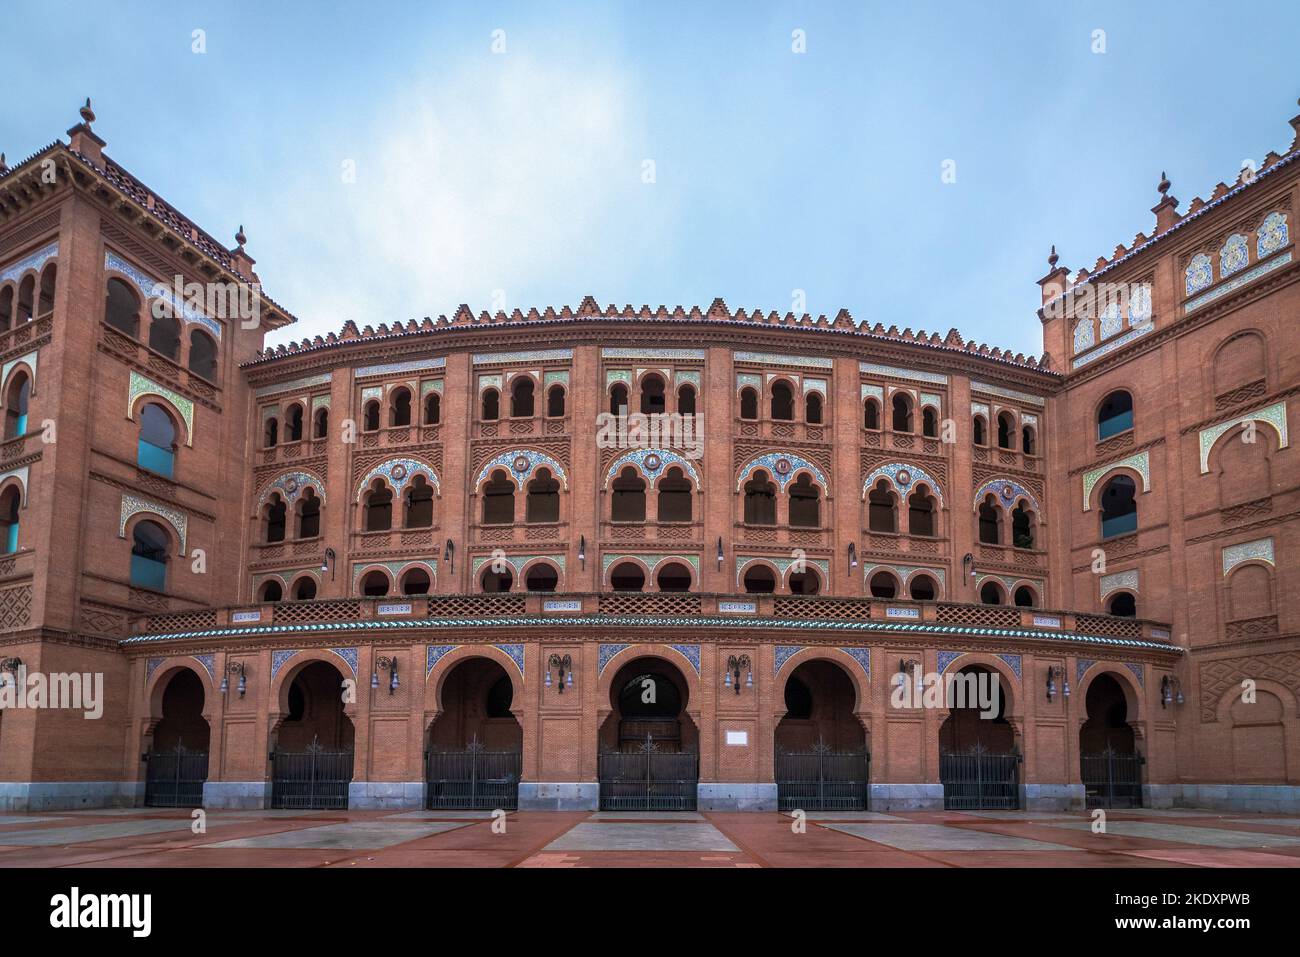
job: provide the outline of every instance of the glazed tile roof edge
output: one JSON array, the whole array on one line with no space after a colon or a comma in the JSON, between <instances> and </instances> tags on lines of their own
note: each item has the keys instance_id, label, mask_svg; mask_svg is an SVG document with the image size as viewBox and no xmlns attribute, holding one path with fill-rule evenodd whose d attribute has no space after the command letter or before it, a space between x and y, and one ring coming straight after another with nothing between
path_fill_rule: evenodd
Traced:
<instances>
[{"instance_id":1,"label":"glazed tile roof edge","mask_svg":"<svg viewBox=\"0 0 1300 957\"><path fill-rule=\"evenodd\" d=\"M836 620L832 619L804 620L719 616L687 617L657 616L523 616L508 618L432 618L251 626L132 636L118 641L121 646L145 645L164 641L359 631L434 630L473 628L656 626L680 628L721 627L779 631L798 630L828 630L854 632L883 632L958 637L962 636L1033 639L1103 645L1183 653L1183 648L1163 642L1089 635L1070 632L1035 631L1021 628L996 628L955 625Z\"/></svg>"}]
</instances>

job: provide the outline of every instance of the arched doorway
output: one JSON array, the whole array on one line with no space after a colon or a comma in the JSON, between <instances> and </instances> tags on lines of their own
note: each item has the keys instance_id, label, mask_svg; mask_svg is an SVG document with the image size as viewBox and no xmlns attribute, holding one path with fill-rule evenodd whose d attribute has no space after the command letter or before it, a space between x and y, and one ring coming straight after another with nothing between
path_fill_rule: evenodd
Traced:
<instances>
[{"instance_id":1,"label":"arched doorway","mask_svg":"<svg viewBox=\"0 0 1300 957\"><path fill-rule=\"evenodd\" d=\"M210 728L202 713L205 691L198 674L187 668L179 668L163 680L155 694L161 716L153 730L151 750L146 754L145 805L149 807L201 807L203 803L203 787L208 775Z\"/></svg>"},{"instance_id":2,"label":"arched doorway","mask_svg":"<svg viewBox=\"0 0 1300 957\"><path fill-rule=\"evenodd\" d=\"M971 665L943 676L944 703L951 710L940 728L940 776L944 791L944 808L950 810L1017 809L1020 805L1019 772L1021 757L1016 747L1014 731L1007 717L1011 697L998 672L983 665Z\"/></svg>"},{"instance_id":3,"label":"arched doorway","mask_svg":"<svg viewBox=\"0 0 1300 957\"><path fill-rule=\"evenodd\" d=\"M515 810L518 806L518 788L521 774L523 731L513 712L514 684L503 666L490 658L472 657L457 663L443 679L440 695L441 712L428 731L426 758L426 808L449 810Z\"/></svg>"},{"instance_id":4,"label":"arched doorway","mask_svg":"<svg viewBox=\"0 0 1300 957\"><path fill-rule=\"evenodd\" d=\"M778 810L823 811L864 810L868 807L869 755L863 728L855 713L856 690L848 673L833 661L817 659L802 663L789 674L784 687L785 714L775 729L774 770L778 793Z\"/></svg>"},{"instance_id":5,"label":"arched doorway","mask_svg":"<svg viewBox=\"0 0 1300 957\"><path fill-rule=\"evenodd\" d=\"M275 731L275 745L272 755L272 808L347 810L349 786L353 775L354 728L344 709L345 694L354 693L337 668L325 661L313 661L303 666L281 690L280 706L284 716Z\"/></svg>"},{"instance_id":6,"label":"arched doorway","mask_svg":"<svg viewBox=\"0 0 1300 957\"><path fill-rule=\"evenodd\" d=\"M1088 808L1130 808L1142 806L1141 766L1144 759L1136 751L1134 731L1128 723L1128 703L1123 689L1114 676L1104 673L1097 676L1088 687L1085 700L1087 718L1080 730L1080 770Z\"/></svg>"},{"instance_id":7,"label":"arched doorway","mask_svg":"<svg viewBox=\"0 0 1300 957\"><path fill-rule=\"evenodd\" d=\"M640 657L623 665L610 684L611 711L601 728L599 736L598 774L601 811L679 811L696 810L699 772L698 731L686 710L690 689L680 669L658 657Z\"/></svg>"}]
</instances>

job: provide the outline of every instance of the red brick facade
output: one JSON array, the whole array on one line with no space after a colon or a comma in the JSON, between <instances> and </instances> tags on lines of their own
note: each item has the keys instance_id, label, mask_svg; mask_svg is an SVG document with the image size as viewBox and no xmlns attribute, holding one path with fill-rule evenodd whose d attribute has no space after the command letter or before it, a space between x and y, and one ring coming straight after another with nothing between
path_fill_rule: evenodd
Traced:
<instances>
[{"instance_id":1,"label":"red brick facade","mask_svg":"<svg viewBox=\"0 0 1300 957\"><path fill-rule=\"evenodd\" d=\"M425 752L472 742L521 753L521 801L533 807L594 804L599 757L640 726L618 701L629 676L652 671L682 700L671 746L698 753L701 807L775 807L774 754L780 748L867 748L877 806L932 806L943 799L939 755L963 734L944 709L891 705L900 666L947 673L977 666L1001 677L1005 743L1024 756L1019 781L1026 806L1077 806L1083 799L1079 757L1091 685L1105 674L1123 697L1117 728L1145 758L1146 799L1266 809L1300 805L1300 613L1294 608L1300 476L1285 429L1300 385L1300 265L1294 257L1300 144L1180 215L1164 183L1155 232L1072 278L1053 258L1043 284L1043 358L1029 358L947 337L835 318L751 313L716 300L706 309L579 307L381 324L261 352L265 333L295 320L263 295L254 322L198 307L161 319L150 283L244 284L257 280L242 244L227 250L105 156L90 115L61 142L0 173L0 391L7 427L0 453L0 507L17 500L17 545L0 556L0 652L15 672L103 672L105 714L93 722L70 710L7 710L0 714L0 805L27 808L142 799L143 752L181 742L209 752L208 803L261 805L270 793L270 751L320 743L354 750L352 804L421 804ZM663 440L650 449L602 447L599 416L625 399L633 411L694 412L703 432L702 455ZM1108 282L1139 290L1116 311L1083 300ZM150 533L165 536L166 562L131 557ZM337 681L352 682L340 715L330 706ZM1105 496L1123 494L1132 486L1137 518ZM166 691L183 669L199 679L189 690ZM174 438L141 445L160 426Z\"/></svg>"}]
</instances>

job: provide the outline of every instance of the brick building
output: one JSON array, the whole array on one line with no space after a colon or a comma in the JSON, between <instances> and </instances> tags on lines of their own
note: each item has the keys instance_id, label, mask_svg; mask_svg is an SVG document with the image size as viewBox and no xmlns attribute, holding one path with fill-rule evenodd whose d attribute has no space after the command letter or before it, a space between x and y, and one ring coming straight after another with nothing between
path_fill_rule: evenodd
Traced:
<instances>
[{"instance_id":1,"label":"brick building","mask_svg":"<svg viewBox=\"0 0 1300 957\"><path fill-rule=\"evenodd\" d=\"M1300 811L1300 611L1296 610L1300 477L1286 427L1300 382L1300 271L1292 236L1300 183L1300 116L1290 148L1183 211L1162 181L1153 230L1073 276L1052 254L1043 287L1041 359L911 329L738 309L579 306L383 323L264 350L263 336L295 319L261 291L242 233L228 249L107 157L88 104L69 137L0 172L0 630L1 680L16 694L37 675L102 673L103 713L11 706L0 712L0 808L43 808L142 803L222 806L819 807L1076 807L1134 802ZM999 693L986 721L969 702L922 708L909 692L939 675Z\"/></svg>"}]
</instances>

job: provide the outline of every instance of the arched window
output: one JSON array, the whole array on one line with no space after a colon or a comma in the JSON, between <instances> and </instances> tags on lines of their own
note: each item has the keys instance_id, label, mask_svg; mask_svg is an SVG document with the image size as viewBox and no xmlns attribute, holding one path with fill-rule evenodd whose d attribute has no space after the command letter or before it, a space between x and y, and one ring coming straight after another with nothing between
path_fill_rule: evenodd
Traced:
<instances>
[{"instance_id":1,"label":"arched window","mask_svg":"<svg viewBox=\"0 0 1300 957\"><path fill-rule=\"evenodd\" d=\"M295 403L289 407L285 417L285 442L297 442L303 439L303 430L304 410L300 404Z\"/></svg>"},{"instance_id":2,"label":"arched window","mask_svg":"<svg viewBox=\"0 0 1300 957\"><path fill-rule=\"evenodd\" d=\"M174 362L178 361L180 352L180 324L170 313L169 307L160 315L155 315L150 326L148 345L154 350Z\"/></svg>"},{"instance_id":3,"label":"arched window","mask_svg":"<svg viewBox=\"0 0 1300 957\"><path fill-rule=\"evenodd\" d=\"M140 425L137 447L137 464L143 468L168 478L173 476L176 445L176 428L170 415L157 403L146 403L140 411Z\"/></svg>"},{"instance_id":4,"label":"arched window","mask_svg":"<svg viewBox=\"0 0 1300 957\"><path fill-rule=\"evenodd\" d=\"M770 411L772 420L789 421L794 420L794 400L793 391L788 383L779 380L771 387Z\"/></svg>"},{"instance_id":5,"label":"arched window","mask_svg":"<svg viewBox=\"0 0 1300 957\"><path fill-rule=\"evenodd\" d=\"M328 407L323 406L315 411L313 429L313 437L317 439L323 439L327 437L328 431L328 427L329 411Z\"/></svg>"},{"instance_id":6,"label":"arched window","mask_svg":"<svg viewBox=\"0 0 1300 957\"><path fill-rule=\"evenodd\" d=\"M761 594L774 593L776 586L776 578L771 568L764 565L753 565L747 569L743 577L743 585L746 593L755 594Z\"/></svg>"},{"instance_id":7,"label":"arched window","mask_svg":"<svg viewBox=\"0 0 1300 957\"><path fill-rule=\"evenodd\" d=\"M27 430L31 384L30 380L25 373L19 372L11 379L5 400L5 414L4 439L9 440L26 434Z\"/></svg>"},{"instance_id":8,"label":"arched window","mask_svg":"<svg viewBox=\"0 0 1300 957\"><path fill-rule=\"evenodd\" d=\"M9 554L17 551L19 546L19 513L21 493L17 485L10 485L0 496L0 554Z\"/></svg>"},{"instance_id":9,"label":"arched window","mask_svg":"<svg viewBox=\"0 0 1300 957\"><path fill-rule=\"evenodd\" d=\"M1000 585L996 581L988 580L981 586L980 593L980 599L983 604L990 605L1000 605L1004 604L1004 594Z\"/></svg>"},{"instance_id":10,"label":"arched window","mask_svg":"<svg viewBox=\"0 0 1300 957\"><path fill-rule=\"evenodd\" d=\"M565 414L566 396L564 387L559 384L553 384L547 394L547 416L551 418L562 418Z\"/></svg>"},{"instance_id":11,"label":"arched window","mask_svg":"<svg viewBox=\"0 0 1300 957\"><path fill-rule=\"evenodd\" d=\"M403 595L425 595L429 593L431 582L429 574L422 568L416 567L407 571L402 577L400 584Z\"/></svg>"},{"instance_id":12,"label":"arched window","mask_svg":"<svg viewBox=\"0 0 1300 957\"><path fill-rule=\"evenodd\" d=\"M908 590L910 598L917 601L931 601L935 599L937 594L937 588L935 580L930 576L922 574L915 574L909 579Z\"/></svg>"},{"instance_id":13,"label":"arched window","mask_svg":"<svg viewBox=\"0 0 1300 957\"><path fill-rule=\"evenodd\" d=\"M511 417L532 417L534 413L534 399L535 385L531 377L526 375L517 375L511 387Z\"/></svg>"},{"instance_id":14,"label":"arched window","mask_svg":"<svg viewBox=\"0 0 1300 957\"><path fill-rule=\"evenodd\" d=\"M501 562L498 570L493 568L494 562L488 562L480 579L482 591L486 593L500 593L509 592L513 586L513 571L508 563Z\"/></svg>"},{"instance_id":15,"label":"arched window","mask_svg":"<svg viewBox=\"0 0 1300 957\"><path fill-rule=\"evenodd\" d=\"M1011 513L1012 525L1012 547L1023 549L1033 549L1035 541L1035 515L1027 506L1022 500Z\"/></svg>"},{"instance_id":16,"label":"arched window","mask_svg":"<svg viewBox=\"0 0 1300 957\"><path fill-rule=\"evenodd\" d=\"M816 392L810 392L807 396L805 402L805 415L807 424L820 425L823 421L823 400L821 395Z\"/></svg>"},{"instance_id":17,"label":"arched window","mask_svg":"<svg viewBox=\"0 0 1300 957\"><path fill-rule=\"evenodd\" d=\"M483 525L514 524L514 501L515 487L503 470L495 470L483 487Z\"/></svg>"},{"instance_id":18,"label":"arched window","mask_svg":"<svg viewBox=\"0 0 1300 957\"><path fill-rule=\"evenodd\" d=\"M376 569L369 572L363 577L360 584L362 595L368 597L383 597L389 593L390 583L387 575L382 571Z\"/></svg>"},{"instance_id":19,"label":"arched window","mask_svg":"<svg viewBox=\"0 0 1300 957\"><path fill-rule=\"evenodd\" d=\"M692 487L679 468L672 466L658 483L658 506L657 513L659 522L692 522Z\"/></svg>"},{"instance_id":20,"label":"arched window","mask_svg":"<svg viewBox=\"0 0 1300 957\"><path fill-rule=\"evenodd\" d=\"M875 398L869 397L864 401L864 428L871 430L878 430L881 428L880 419L880 404Z\"/></svg>"},{"instance_id":21,"label":"arched window","mask_svg":"<svg viewBox=\"0 0 1300 957\"><path fill-rule=\"evenodd\" d=\"M537 562L529 568L525 578L525 587L528 592L535 592L552 593L556 591L558 584L558 575L556 569L547 562Z\"/></svg>"},{"instance_id":22,"label":"arched window","mask_svg":"<svg viewBox=\"0 0 1300 957\"><path fill-rule=\"evenodd\" d=\"M933 407L927 406L922 409L922 435L929 438L938 438L938 420L936 411Z\"/></svg>"},{"instance_id":23,"label":"arched window","mask_svg":"<svg viewBox=\"0 0 1300 957\"><path fill-rule=\"evenodd\" d=\"M436 425L440 423L440 415L441 397L439 393L435 391L431 391L425 399L424 404L424 425Z\"/></svg>"},{"instance_id":24,"label":"arched window","mask_svg":"<svg viewBox=\"0 0 1300 957\"><path fill-rule=\"evenodd\" d=\"M640 566L632 562L621 562L611 570L610 579L611 585L614 591L625 592L639 592L644 589L645 581L645 574Z\"/></svg>"},{"instance_id":25,"label":"arched window","mask_svg":"<svg viewBox=\"0 0 1300 957\"><path fill-rule=\"evenodd\" d=\"M434 490L423 474L417 474L405 492L405 528L427 528L433 525L433 512Z\"/></svg>"},{"instance_id":26,"label":"arched window","mask_svg":"<svg viewBox=\"0 0 1300 957\"><path fill-rule=\"evenodd\" d=\"M265 418L263 426L263 444L264 448L272 448L278 444L279 438L279 424L278 419L275 415L270 415Z\"/></svg>"},{"instance_id":27,"label":"arched window","mask_svg":"<svg viewBox=\"0 0 1300 957\"><path fill-rule=\"evenodd\" d=\"M160 591L165 590L169 545L168 535L158 523L144 519L136 524L133 531L130 574L130 584Z\"/></svg>"},{"instance_id":28,"label":"arched window","mask_svg":"<svg viewBox=\"0 0 1300 957\"><path fill-rule=\"evenodd\" d=\"M677 410L681 415L694 415L696 412L696 391L692 385L687 384L679 388Z\"/></svg>"},{"instance_id":29,"label":"arched window","mask_svg":"<svg viewBox=\"0 0 1300 957\"><path fill-rule=\"evenodd\" d=\"M789 524L793 527L820 528L819 488L813 484L808 474L804 471L789 488Z\"/></svg>"},{"instance_id":30,"label":"arched window","mask_svg":"<svg viewBox=\"0 0 1300 957\"><path fill-rule=\"evenodd\" d=\"M1099 441L1133 428L1134 421L1133 414L1134 410L1132 396L1127 391L1119 390L1107 395L1099 406L1097 416L1097 437Z\"/></svg>"},{"instance_id":31,"label":"arched window","mask_svg":"<svg viewBox=\"0 0 1300 957\"><path fill-rule=\"evenodd\" d=\"M1013 598L1014 604L1019 607L1032 608L1036 606L1036 597L1034 592L1030 587L1022 585L1016 589Z\"/></svg>"},{"instance_id":32,"label":"arched window","mask_svg":"<svg viewBox=\"0 0 1300 957\"><path fill-rule=\"evenodd\" d=\"M481 421L496 421L499 417L499 394L495 388L489 388L484 391L481 398Z\"/></svg>"},{"instance_id":33,"label":"arched window","mask_svg":"<svg viewBox=\"0 0 1300 957\"><path fill-rule=\"evenodd\" d=\"M792 573L788 580L790 594L798 595L815 595L819 593L821 582L819 574L812 567L807 567L804 571Z\"/></svg>"},{"instance_id":34,"label":"arched window","mask_svg":"<svg viewBox=\"0 0 1300 957\"><path fill-rule=\"evenodd\" d=\"M282 600L283 594L283 589L280 581L273 579L264 582L259 590L258 601L265 602L278 602Z\"/></svg>"},{"instance_id":35,"label":"arched window","mask_svg":"<svg viewBox=\"0 0 1300 957\"><path fill-rule=\"evenodd\" d=\"M363 417L362 430L368 432L376 432L380 427L380 403L373 399L365 403L363 410Z\"/></svg>"},{"instance_id":36,"label":"arched window","mask_svg":"<svg viewBox=\"0 0 1300 957\"><path fill-rule=\"evenodd\" d=\"M987 429L984 417L981 415L975 415L972 421L972 436L973 444L980 446L985 446L988 444L987 435Z\"/></svg>"},{"instance_id":37,"label":"arched window","mask_svg":"<svg viewBox=\"0 0 1300 957\"><path fill-rule=\"evenodd\" d=\"M313 488L307 487L303 491L301 496L296 506L297 518L297 539L311 539L320 535L320 500Z\"/></svg>"},{"instance_id":38,"label":"arched window","mask_svg":"<svg viewBox=\"0 0 1300 957\"><path fill-rule=\"evenodd\" d=\"M1108 538L1134 532L1138 526L1136 495L1136 484L1129 475L1119 474L1111 478L1103 488L1100 496L1102 537Z\"/></svg>"},{"instance_id":39,"label":"arched window","mask_svg":"<svg viewBox=\"0 0 1300 957\"><path fill-rule=\"evenodd\" d=\"M770 481L766 472L760 469L755 471L751 479L744 487L744 523L750 525L776 525L776 486Z\"/></svg>"},{"instance_id":40,"label":"arched window","mask_svg":"<svg viewBox=\"0 0 1300 957\"><path fill-rule=\"evenodd\" d=\"M629 466L624 468L612 484L611 509L611 520L617 522L644 522L646 517L646 497L645 492L646 484L635 468Z\"/></svg>"},{"instance_id":41,"label":"arched window","mask_svg":"<svg viewBox=\"0 0 1300 957\"><path fill-rule=\"evenodd\" d=\"M985 544L997 545L1001 543L1001 514L993 495L988 495L978 508L979 542Z\"/></svg>"},{"instance_id":42,"label":"arched window","mask_svg":"<svg viewBox=\"0 0 1300 957\"><path fill-rule=\"evenodd\" d=\"M869 582L869 590L872 596L876 598L891 599L896 598L898 591L898 583L894 575L886 571L877 571L871 578Z\"/></svg>"},{"instance_id":43,"label":"arched window","mask_svg":"<svg viewBox=\"0 0 1300 957\"><path fill-rule=\"evenodd\" d=\"M756 390L751 387L746 387L741 390L740 397L740 418L743 420L756 420L758 417L758 399Z\"/></svg>"},{"instance_id":44,"label":"arched window","mask_svg":"<svg viewBox=\"0 0 1300 957\"><path fill-rule=\"evenodd\" d=\"M51 263L46 266L41 275L40 291L37 309L37 317L43 317L53 312L54 305L54 299L57 271L57 263Z\"/></svg>"},{"instance_id":45,"label":"arched window","mask_svg":"<svg viewBox=\"0 0 1300 957\"><path fill-rule=\"evenodd\" d=\"M628 389L623 383L615 383L610 391L610 413L617 416L626 413L628 408Z\"/></svg>"},{"instance_id":46,"label":"arched window","mask_svg":"<svg viewBox=\"0 0 1300 957\"><path fill-rule=\"evenodd\" d=\"M998 430L997 442L999 448L1009 450L1014 449L1015 421L1010 412L1003 411L997 416Z\"/></svg>"},{"instance_id":47,"label":"arched window","mask_svg":"<svg viewBox=\"0 0 1300 957\"><path fill-rule=\"evenodd\" d=\"M17 326L32 321L34 310L35 276L29 275L20 281L18 297L18 307Z\"/></svg>"},{"instance_id":48,"label":"arched window","mask_svg":"<svg viewBox=\"0 0 1300 957\"><path fill-rule=\"evenodd\" d=\"M1134 596L1127 592L1121 592L1114 595L1108 603L1108 613L1115 616L1131 618L1136 618L1136 601Z\"/></svg>"},{"instance_id":49,"label":"arched window","mask_svg":"<svg viewBox=\"0 0 1300 957\"><path fill-rule=\"evenodd\" d=\"M882 478L868 493L868 529L873 532L896 533L898 529L897 512L897 498L889 483Z\"/></svg>"},{"instance_id":50,"label":"arched window","mask_svg":"<svg viewBox=\"0 0 1300 957\"><path fill-rule=\"evenodd\" d=\"M363 527L366 532L387 531L392 528L392 491L386 486L382 480L376 479L367 493L364 506L364 520Z\"/></svg>"},{"instance_id":51,"label":"arched window","mask_svg":"<svg viewBox=\"0 0 1300 957\"><path fill-rule=\"evenodd\" d=\"M661 414L666 411L665 388L664 380L660 376L651 374L643 377L641 383L640 411L644 414Z\"/></svg>"},{"instance_id":52,"label":"arched window","mask_svg":"<svg viewBox=\"0 0 1300 957\"><path fill-rule=\"evenodd\" d=\"M913 404L911 396L905 392L899 391L894 393L891 400L892 412L892 431L903 433L911 433L913 429Z\"/></svg>"},{"instance_id":53,"label":"arched window","mask_svg":"<svg viewBox=\"0 0 1300 957\"><path fill-rule=\"evenodd\" d=\"M1026 425L1022 427L1022 450L1025 455L1030 456L1036 455L1036 437L1035 432L1032 426Z\"/></svg>"},{"instance_id":54,"label":"arched window","mask_svg":"<svg viewBox=\"0 0 1300 957\"><path fill-rule=\"evenodd\" d=\"M0 288L0 331L6 331L11 328L13 318L14 288L10 285L5 285Z\"/></svg>"},{"instance_id":55,"label":"arched window","mask_svg":"<svg viewBox=\"0 0 1300 957\"><path fill-rule=\"evenodd\" d=\"M526 508L526 523L554 523L560 521L560 485L547 468L538 468L527 487Z\"/></svg>"},{"instance_id":56,"label":"arched window","mask_svg":"<svg viewBox=\"0 0 1300 957\"><path fill-rule=\"evenodd\" d=\"M265 542L269 544L283 542L286 536L287 505L278 493L273 493L262 511L265 524Z\"/></svg>"},{"instance_id":57,"label":"arched window","mask_svg":"<svg viewBox=\"0 0 1300 957\"><path fill-rule=\"evenodd\" d=\"M919 484L908 499L909 519L909 534L913 536L930 537L936 536L936 504L934 498L924 484Z\"/></svg>"},{"instance_id":58,"label":"arched window","mask_svg":"<svg viewBox=\"0 0 1300 957\"><path fill-rule=\"evenodd\" d=\"M121 279L112 278L108 280L105 302L105 323L134 338L138 337L140 303L132 288Z\"/></svg>"},{"instance_id":59,"label":"arched window","mask_svg":"<svg viewBox=\"0 0 1300 957\"><path fill-rule=\"evenodd\" d=\"M390 407L390 427L409 426L411 422L411 392L405 388L398 388L392 392Z\"/></svg>"},{"instance_id":60,"label":"arched window","mask_svg":"<svg viewBox=\"0 0 1300 957\"><path fill-rule=\"evenodd\" d=\"M317 594L317 587L316 582L311 576L307 575L299 579L292 587L292 592L293 600L302 601L315 599Z\"/></svg>"},{"instance_id":61,"label":"arched window","mask_svg":"<svg viewBox=\"0 0 1300 957\"><path fill-rule=\"evenodd\" d=\"M685 566L677 562L667 562L659 569L656 576L659 592L686 592L690 590L691 582L691 573Z\"/></svg>"},{"instance_id":62,"label":"arched window","mask_svg":"<svg viewBox=\"0 0 1300 957\"><path fill-rule=\"evenodd\" d=\"M209 335L198 329L191 330L188 366L190 371L211 382L215 382L217 377L217 348L215 343Z\"/></svg>"}]
</instances>

